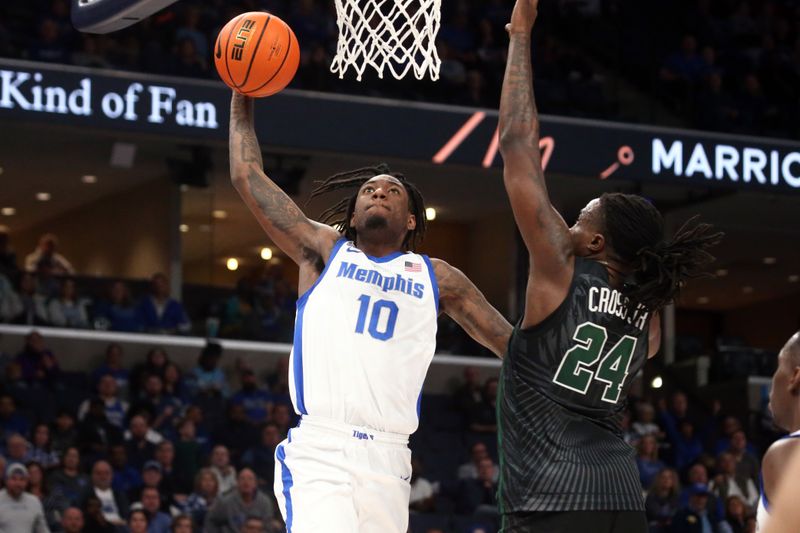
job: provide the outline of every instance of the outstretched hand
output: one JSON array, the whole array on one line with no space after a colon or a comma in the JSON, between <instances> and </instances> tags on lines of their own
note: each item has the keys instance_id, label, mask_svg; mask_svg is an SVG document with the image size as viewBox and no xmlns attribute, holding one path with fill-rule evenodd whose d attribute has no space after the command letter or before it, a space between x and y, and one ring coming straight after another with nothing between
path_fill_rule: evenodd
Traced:
<instances>
[{"instance_id":1,"label":"outstretched hand","mask_svg":"<svg viewBox=\"0 0 800 533\"><path fill-rule=\"evenodd\" d=\"M511 17L511 22L504 27L508 33L530 33L537 17L538 11L538 0L516 0Z\"/></svg>"}]
</instances>

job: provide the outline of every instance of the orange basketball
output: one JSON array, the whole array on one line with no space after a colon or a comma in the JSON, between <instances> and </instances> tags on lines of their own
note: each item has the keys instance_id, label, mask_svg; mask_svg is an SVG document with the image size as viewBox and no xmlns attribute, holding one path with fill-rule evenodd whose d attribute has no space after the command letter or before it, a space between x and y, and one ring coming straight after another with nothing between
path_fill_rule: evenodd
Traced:
<instances>
[{"instance_id":1,"label":"orange basketball","mask_svg":"<svg viewBox=\"0 0 800 533\"><path fill-rule=\"evenodd\" d=\"M262 97L272 95L284 89L293 78L299 65L300 53L298 42L291 28L279 18L266 12L249 12L237 16L226 24L220 32L215 45L214 58L217 71L224 83L241 94L253 97Z\"/></svg>"}]
</instances>

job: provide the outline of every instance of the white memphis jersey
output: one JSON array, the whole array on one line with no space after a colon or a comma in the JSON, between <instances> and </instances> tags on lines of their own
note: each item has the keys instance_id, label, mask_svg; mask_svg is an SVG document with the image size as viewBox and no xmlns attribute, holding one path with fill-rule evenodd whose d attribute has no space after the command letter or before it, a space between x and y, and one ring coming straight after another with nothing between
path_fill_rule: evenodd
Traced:
<instances>
[{"instance_id":1,"label":"white memphis jersey","mask_svg":"<svg viewBox=\"0 0 800 533\"><path fill-rule=\"evenodd\" d=\"M371 257L341 238L335 245L322 273L313 286L298 299L293 348L290 359L289 378L291 398L296 412L301 415L309 415L392 433L412 434L418 426L420 396L424 379L434 354L438 309L438 288L430 260L424 255L399 252L380 258Z\"/></svg>"},{"instance_id":2,"label":"white memphis jersey","mask_svg":"<svg viewBox=\"0 0 800 533\"><path fill-rule=\"evenodd\" d=\"M759 477L760 493L757 509L756 520L756 531L759 532L764 531L767 522L769 518L769 511L770 503L764 490L763 479L761 473ZM786 436L782 437L783 439L790 438L800 438L800 431L796 431Z\"/></svg>"}]
</instances>

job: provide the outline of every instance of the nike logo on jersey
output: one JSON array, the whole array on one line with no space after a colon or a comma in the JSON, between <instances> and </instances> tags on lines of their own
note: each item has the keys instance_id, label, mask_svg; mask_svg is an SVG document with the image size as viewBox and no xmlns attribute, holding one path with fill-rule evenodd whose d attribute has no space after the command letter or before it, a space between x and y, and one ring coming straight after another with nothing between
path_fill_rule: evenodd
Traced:
<instances>
[{"instance_id":1,"label":"nike logo on jersey","mask_svg":"<svg viewBox=\"0 0 800 533\"><path fill-rule=\"evenodd\" d=\"M354 253L360 253L360 250L352 248L353 247L348 246L346 249L347 252Z\"/></svg>"},{"instance_id":2,"label":"nike logo on jersey","mask_svg":"<svg viewBox=\"0 0 800 533\"><path fill-rule=\"evenodd\" d=\"M413 278L404 278L399 274L393 277L388 277L384 276L375 270L360 268L355 264L342 261L336 278L342 277L356 281L375 285L381 288L385 292L401 292L419 299L423 299L425 285L421 283L414 283Z\"/></svg>"}]
</instances>

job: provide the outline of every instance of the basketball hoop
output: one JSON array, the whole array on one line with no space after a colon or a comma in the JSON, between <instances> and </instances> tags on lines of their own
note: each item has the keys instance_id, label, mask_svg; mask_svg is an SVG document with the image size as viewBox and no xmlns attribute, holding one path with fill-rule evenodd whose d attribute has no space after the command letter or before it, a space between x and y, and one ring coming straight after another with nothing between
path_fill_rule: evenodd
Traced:
<instances>
[{"instance_id":1,"label":"basketball hoop","mask_svg":"<svg viewBox=\"0 0 800 533\"><path fill-rule=\"evenodd\" d=\"M359 82L367 66L373 67L381 79L386 68L397 79L402 79L411 69L417 79L422 79L427 73L433 81L438 79L441 62L436 49L435 40L441 24L441 0L335 0L339 33L336 55L332 62L331 71L342 78L349 67L353 66Z\"/></svg>"}]
</instances>

